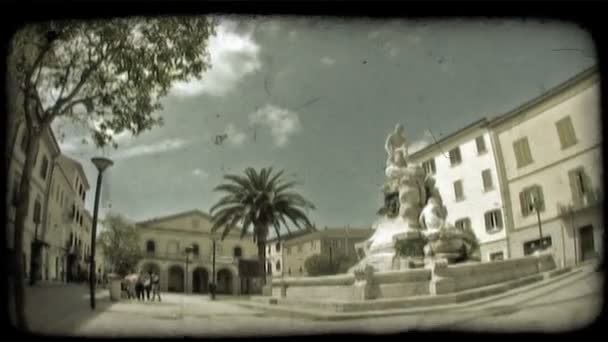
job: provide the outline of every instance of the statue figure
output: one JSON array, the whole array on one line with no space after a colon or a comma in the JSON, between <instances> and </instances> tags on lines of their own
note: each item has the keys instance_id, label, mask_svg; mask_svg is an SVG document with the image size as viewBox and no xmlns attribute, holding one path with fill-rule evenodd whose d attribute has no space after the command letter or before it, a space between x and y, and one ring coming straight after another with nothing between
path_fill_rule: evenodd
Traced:
<instances>
[{"instance_id":1,"label":"statue figure","mask_svg":"<svg viewBox=\"0 0 608 342\"><path fill-rule=\"evenodd\" d=\"M438 198L434 196L430 196L424 208L423 208L419 217L419 221L421 228L430 231L437 231L443 228L445 224L445 219L444 212Z\"/></svg>"},{"instance_id":2,"label":"statue figure","mask_svg":"<svg viewBox=\"0 0 608 342\"><path fill-rule=\"evenodd\" d=\"M385 144L385 149L388 155L386 165L387 167L391 165L402 167L407 167L407 162L408 154L407 141L405 135L404 128L402 124L397 124L394 131L387 137Z\"/></svg>"}]
</instances>

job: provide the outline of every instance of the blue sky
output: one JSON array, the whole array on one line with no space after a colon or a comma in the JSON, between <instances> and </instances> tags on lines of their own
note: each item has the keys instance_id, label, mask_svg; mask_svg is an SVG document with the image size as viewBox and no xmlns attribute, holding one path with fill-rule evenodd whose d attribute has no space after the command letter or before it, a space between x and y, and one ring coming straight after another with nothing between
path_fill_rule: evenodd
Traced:
<instances>
[{"instance_id":1,"label":"blue sky","mask_svg":"<svg viewBox=\"0 0 608 342\"><path fill-rule=\"evenodd\" d=\"M384 139L397 122L404 123L412 148L420 148L431 142L428 130L437 138L457 130L483 117L503 113L537 96L596 63L593 41L583 29L563 22L504 21L409 21L351 20L266 17L231 17L221 19L217 35L209 42L212 67L199 81L176 85L164 102L164 125L135 137L125 134L116 135L120 148L100 151L81 143L85 131L66 123L56 122L57 135L66 134L61 144L65 154L81 161L85 165L91 185L96 175L89 158L102 154L116 160L104 182L102 208L122 213L133 220L142 220L197 208L206 212L219 196L210 190L220 182L223 173L240 173L246 166L284 168L287 175L303 182L298 190L318 206L309 216L320 226L368 227L375 219L375 213L382 202L380 188L384 179ZM214 143L216 135L227 134L228 138L220 146ZM91 190L88 203L91 209L93 194Z\"/></svg>"}]
</instances>

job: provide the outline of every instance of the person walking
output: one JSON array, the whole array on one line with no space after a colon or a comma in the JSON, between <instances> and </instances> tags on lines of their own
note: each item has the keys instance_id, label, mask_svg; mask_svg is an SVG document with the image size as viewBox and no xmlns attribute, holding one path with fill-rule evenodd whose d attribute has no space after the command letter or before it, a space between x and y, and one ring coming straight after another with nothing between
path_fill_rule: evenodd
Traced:
<instances>
[{"instance_id":1,"label":"person walking","mask_svg":"<svg viewBox=\"0 0 608 342\"><path fill-rule=\"evenodd\" d=\"M146 298L149 302L150 298L151 284L151 273L148 273L144 275L144 278L143 283L145 294L146 294Z\"/></svg>"},{"instance_id":2,"label":"person walking","mask_svg":"<svg viewBox=\"0 0 608 342\"><path fill-rule=\"evenodd\" d=\"M135 286L135 290L138 301L144 300L144 292L143 275L144 274L140 273L137 279Z\"/></svg>"},{"instance_id":3,"label":"person walking","mask_svg":"<svg viewBox=\"0 0 608 342\"><path fill-rule=\"evenodd\" d=\"M154 301L156 296L158 296L158 300L159 302L161 301L160 292L160 279L159 275L155 272L153 272L151 281L152 283L152 301Z\"/></svg>"}]
</instances>

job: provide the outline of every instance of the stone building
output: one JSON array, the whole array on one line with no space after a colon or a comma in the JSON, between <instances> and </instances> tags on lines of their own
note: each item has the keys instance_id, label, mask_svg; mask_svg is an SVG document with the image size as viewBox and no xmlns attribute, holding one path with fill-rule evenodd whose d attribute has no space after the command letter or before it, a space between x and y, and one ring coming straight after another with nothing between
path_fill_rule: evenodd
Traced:
<instances>
[{"instance_id":1,"label":"stone building","mask_svg":"<svg viewBox=\"0 0 608 342\"><path fill-rule=\"evenodd\" d=\"M240 229L235 229L221 242L221 232L211 233L212 222L210 215L198 210L194 210L136 223L142 250L145 254L138 266L138 270L155 271L160 275L160 281L161 291L195 293L205 294L209 292L209 285L213 277L213 243L215 239L215 259L216 289L218 294L231 294L235 295L261 292L261 279L250 272L257 266L257 246L253 243L251 234L247 234L244 238L240 239ZM186 252L187 247L191 247L191 253Z\"/></svg>"},{"instance_id":2,"label":"stone building","mask_svg":"<svg viewBox=\"0 0 608 342\"><path fill-rule=\"evenodd\" d=\"M356 258L355 244L368 239L373 233L372 229L352 228L327 228L288 239L283 242L283 276L293 277L298 276L306 276L307 272L305 266L306 259L314 255L325 255L331 259L350 255Z\"/></svg>"},{"instance_id":3,"label":"stone building","mask_svg":"<svg viewBox=\"0 0 608 342\"><path fill-rule=\"evenodd\" d=\"M284 264L284 245L286 241L305 235L310 233L307 231L300 230L291 234L282 236L280 239L276 237L269 239L266 243L266 270L267 276L277 277L281 277L286 272L283 266Z\"/></svg>"},{"instance_id":4,"label":"stone building","mask_svg":"<svg viewBox=\"0 0 608 342\"><path fill-rule=\"evenodd\" d=\"M491 137L488 120L482 119L436 141L428 146L410 155L409 162L422 165L426 173L434 176L438 188L448 213L447 220L457 227L463 228L467 227L472 229L479 240L482 261L501 260L509 257L502 194L504 190L498 179L496 152Z\"/></svg>"},{"instance_id":5,"label":"stone building","mask_svg":"<svg viewBox=\"0 0 608 342\"><path fill-rule=\"evenodd\" d=\"M513 229L509 234L509 244L512 257L521 257L535 252L541 242L552 251L558 261L563 264L570 264L587 259L602 253L603 230L602 213L603 200L602 185L602 147L599 74L597 68L591 68L535 99L506 114L492 120L491 124L500 158L499 169L504 183L508 188L506 206Z\"/></svg>"}]
</instances>

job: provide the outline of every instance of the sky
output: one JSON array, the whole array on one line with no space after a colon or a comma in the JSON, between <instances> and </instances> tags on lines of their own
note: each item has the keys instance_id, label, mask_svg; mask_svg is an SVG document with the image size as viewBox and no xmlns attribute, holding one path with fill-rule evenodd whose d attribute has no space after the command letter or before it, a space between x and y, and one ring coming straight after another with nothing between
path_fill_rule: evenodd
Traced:
<instances>
[{"instance_id":1,"label":"sky","mask_svg":"<svg viewBox=\"0 0 608 342\"><path fill-rule=\"evenodd\" d=\"M66 122L56 121L54 125L63 153L82 162L92 188L88 193L87 208L93 208L94 186L97 173L89 159L101 155L109 157L116 163L103 175L101 214L119 212L135 222L195 209L207 211L221 195L212 191L226 173L241 173L246 167L284 169L286 176L302 182L296 189L317 206L309 215L318 227L370 227L383 200L380 188L384 180L384 140L397 123L403 123L412 151L432 143L430 131L437 139L460 129L481 118L506 113L597 63L593 41L585 30L564 22L537 22L529 20L460 21L456 20L436 21L377 20L291 17L222 17L215 36L208 42L212 67L199 80L177 84L163 102L164 125L135 137L127 133L117 134L118 149L97 150L83 142L85 130ZM228 135L221 145L215 144L216 135Z\"/></svg>"}]
</instances>

